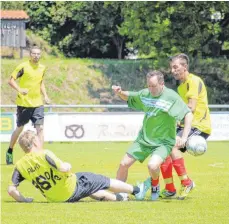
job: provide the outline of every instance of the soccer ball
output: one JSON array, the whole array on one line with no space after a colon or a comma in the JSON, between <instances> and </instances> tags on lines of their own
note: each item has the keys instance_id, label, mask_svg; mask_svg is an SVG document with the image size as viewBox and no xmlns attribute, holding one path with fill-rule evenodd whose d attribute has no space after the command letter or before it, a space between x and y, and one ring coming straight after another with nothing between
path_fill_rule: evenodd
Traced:
<instances>
[{"instance_id":1,"label":"soccer ball","mask_svg":"<svg viewBox=\"0 0 229 224\"><path fill-rule=\"evenodd\" d=\"M197 136L193 135L195 136L191 136L186 143L186 148L188 153L194 156L199 156L204 154L207 150L207 144L205 139L201 136Z\"/></svg>"}]
</instances>

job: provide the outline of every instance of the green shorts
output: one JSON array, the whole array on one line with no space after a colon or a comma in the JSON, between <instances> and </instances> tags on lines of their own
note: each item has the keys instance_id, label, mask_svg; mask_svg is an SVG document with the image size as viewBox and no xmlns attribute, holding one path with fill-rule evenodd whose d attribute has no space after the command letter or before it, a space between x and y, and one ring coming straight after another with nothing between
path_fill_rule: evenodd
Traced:
<instances>
[{"instance_id":1,"label":"green shorts","mask_svg":"<svg viewBox=\"0 0 229 224\"><path fill-rule=\"evenodd\" d=\"M152 147L146 146L137 142L134 142L130 147L127 152L127 154L128 154L138 161L142 163L149 155L156 155L160 156L163 160L163 161L170 155L172 148L173 147L165 146L164 145Z\"/></svg>"}]
</instances>

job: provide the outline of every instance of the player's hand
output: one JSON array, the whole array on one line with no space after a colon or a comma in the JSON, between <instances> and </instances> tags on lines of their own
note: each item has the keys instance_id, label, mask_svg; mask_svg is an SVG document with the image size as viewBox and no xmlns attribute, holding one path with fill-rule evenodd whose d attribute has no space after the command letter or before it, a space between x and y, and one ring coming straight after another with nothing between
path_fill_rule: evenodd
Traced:
<instances>
[{"instance_id":1,"label":"player's hand","mask_svg":"<svg viewBox=\"0 0 229 224\"><path fill-rule=\"evenodd\" d=\"M184 148L187 141L187 138L176 136L176 146L180 148Z\"/></svg>"},{"instance_id":2,"label":"player's hand","mask_svg":"<svg viewBox=\"0 0 229 224\"><path fill-rule=\"evenodd\" d=\"M27 200L24 202L29 203L33 202L33 198L28 197L24 199Z\"/></svg>"},{"instance_id":3,"label":"player's hand","mask_svg":"<svg viewBox=\"0 0 229 224\"><path fill-rule=\"evenodd\" d=\"M112 90L116 93L114 94L118 94L121 93L122 89L121 90L121 86L112 85Z\"/></svg>"},{"instance_id":4,"label":"player's hand","mask_svg":"<svg viewBox=\"0 0 229 224\"><path fill-rule=\"evenodd\" d=\"M23 95L27 95L29 90L27 89L20 88L19 91L19 93Z\"/></svg>"},{"instance_id":5,"label":"player's hand","mask_svg":"<svg viewBox=\"0 0 229 224\"><path fill-rule=\"evenodd\" d=\"M46 104L50 104L51 102L51 101L46 95L44 98Z\"/></svg>"}]
</instances>

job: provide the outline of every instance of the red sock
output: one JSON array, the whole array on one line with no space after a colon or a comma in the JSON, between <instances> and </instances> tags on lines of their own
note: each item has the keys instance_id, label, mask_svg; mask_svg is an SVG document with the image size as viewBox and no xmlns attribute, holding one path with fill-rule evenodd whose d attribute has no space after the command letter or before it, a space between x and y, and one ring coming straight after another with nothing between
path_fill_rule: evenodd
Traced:
<instances>
[{"instance_id":1,"label":"red sock","mask_svg":"<svg viewBox=\"0 0 229 224\"><path fill-rule=\"evenodd\" d=\"M173 181L172 168L172 160L170 156L165 159L165 160L162 164L160 168L161 168L161 172L164 180L165 182L165 189L172 192L176 191Z\"/></svg>"},{"instance_id":2,"label":"red sock","mask_svg":"<svg viewBox=\"0 0 229 224\"><path fill-rule=\"evenodd\" d=\"M155 180L152 179L152 181L151 184L152 182L152 187L154 187L158 185L159 183L159 177Z\"/></svg>"},{"instance_id":3,"label":"red sock","mask_svg":"<svg viewBox=\"0 0 229 224\"><path fill-rule=\"evenodd\" d=\"M182 158L178 158L180 159L173 160L173 166L177 173L181 181L181 184L187 186L191 184L191 180L187 175L186 168L185 170L184 159Z\"/></svg>"}]
</instances>

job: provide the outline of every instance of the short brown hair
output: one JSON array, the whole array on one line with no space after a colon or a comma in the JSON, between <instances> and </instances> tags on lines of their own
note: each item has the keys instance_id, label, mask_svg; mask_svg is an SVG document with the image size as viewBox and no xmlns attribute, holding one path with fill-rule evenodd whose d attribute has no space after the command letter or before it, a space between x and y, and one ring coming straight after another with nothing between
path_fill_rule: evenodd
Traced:
<instances>
[{"instance_id":1,"label":"short brown hair","mask_svg":"<svg viewBox=\"0 0 229 224\"><path fill-rule=\"evenodd\" d=\"M146 78L150 78L156 76L157 76L158 80L160 83L164 82L164 74L162 72L155 70L151 71L149 71L146 76Z\"/></svg>"},{"instance_id":2,"label":"short brown hair","mask_svg":"<svg viewBox=\"0 0 229 224\"><path fill-rule=\"evenodd\" d=\"M18 143L25 153L28 153L33 146L34 140L36 136L36 133L34 131L28 130L24 132L20 135Z\"/></svg>"},{"instance_id":3,"label":"short brown hair","mask_svg":"<svg viewBox=\"0 0 229 224\"><path fill-rule=\"evenodd\" d=\"M187 68L189 68L189 65L190 61L188 55L184 54L185 53L181 53L176 55L175 55L171 57L170 58L170 62L175 61L175 60L180 59L181 60L181 64L183 65L187 65Z\"/></svg>"}]
</instances>

